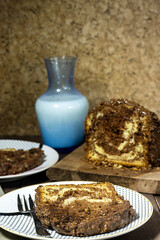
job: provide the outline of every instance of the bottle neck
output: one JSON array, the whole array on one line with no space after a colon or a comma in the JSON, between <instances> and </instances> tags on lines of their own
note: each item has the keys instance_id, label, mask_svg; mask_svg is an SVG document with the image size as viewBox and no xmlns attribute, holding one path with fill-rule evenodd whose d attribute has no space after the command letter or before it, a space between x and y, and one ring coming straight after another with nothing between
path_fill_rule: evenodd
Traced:
<instances>
[{"instance_id":1,"label":"bottle neck","mask_svg":"<svg viewBox=\"0 0 160 240\"><path fill-rule=\"evenodd\" d=\"M66 91L70 91L74 89L75 89L74 84L74 72L76 60L76 58L72 57L52 57L54 58L45 59L45 61L48 77L49 85L48 89L54 91L58 93Z\"/></svg>"}]
</instances>

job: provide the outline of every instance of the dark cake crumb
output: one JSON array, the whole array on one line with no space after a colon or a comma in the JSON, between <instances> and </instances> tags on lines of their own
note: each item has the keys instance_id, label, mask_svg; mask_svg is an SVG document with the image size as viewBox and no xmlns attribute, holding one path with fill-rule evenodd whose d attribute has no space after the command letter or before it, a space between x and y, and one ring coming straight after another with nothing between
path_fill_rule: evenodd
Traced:
<instances>
[{"instance_id":1,"label":"dark cake crumb","mask_svg":"<svg viewBox=\"0 0 160 240\"><path fill-rule=\"evenodd\" d=\"M38 217L42 223L45 227L54 229L60 234L76 236L88 236L92 235L105 233L110 232L123 227L130 223L132 219L136 214L129 202L129 201L123 199L123 197L117 194L112 184L108 182L103 183L83 184L76 185L72 184L68 185L51 185L39 186L36 190L35 200L36 206L36 213ZM58 188L58 194L56 193Z\"/></svg>"},{"instance_id":2,"label":"dark cake crumb","mask_svg":"<svg viewBox=\"0 0 160 240\"><path fill-rule=\"evenodd\" d=\"M32 169L38 166L43 163L44 157L44 151L39 148L33 148L29 150L25 150L21 149L20 150L12 149L0 149L0 176L11 175L12 175L24 172Z\"/></svg>"},{"instance_id":3,"label":"dark cake crumb","mask_svg":"<svg viewBox=\"0 0 160 240\"><path fill-rule=\"evenodd\" d=\"M160 166L160 121L155 113L154 113L134 102L126 99L111 99L111 100L104 102L100 104L92 110L91 110L86 119L85 124L86 148L86 159L96 165L119 167L124 166L128 167L132 167L136 169L148 170L152 167Z\"/></svg>"}]
</instances>

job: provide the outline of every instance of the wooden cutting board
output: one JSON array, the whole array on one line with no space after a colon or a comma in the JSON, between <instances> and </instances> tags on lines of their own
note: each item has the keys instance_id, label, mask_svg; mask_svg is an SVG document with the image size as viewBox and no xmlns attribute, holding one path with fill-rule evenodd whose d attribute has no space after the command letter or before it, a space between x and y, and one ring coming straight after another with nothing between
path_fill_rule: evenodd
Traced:
<instances>
[{"instance_id":1,"label":"wooden cutting board","mask_svg":"<svg viewBox=\"0 0 160 240\"><path fill-rule=\"evenodd\" d=\"M84 144L78 148L74 151L65 157L46 171L47 177L52 181L108 181L114 184L130 188L139 192L155 194L160 194L160 168L155 168L148 172L144 172L134 171L130 169L126 168L114 169L111 167L105 167L95 166L83 159L85 155L84 149L85 145Z\"/></svg>"}]
</instances>

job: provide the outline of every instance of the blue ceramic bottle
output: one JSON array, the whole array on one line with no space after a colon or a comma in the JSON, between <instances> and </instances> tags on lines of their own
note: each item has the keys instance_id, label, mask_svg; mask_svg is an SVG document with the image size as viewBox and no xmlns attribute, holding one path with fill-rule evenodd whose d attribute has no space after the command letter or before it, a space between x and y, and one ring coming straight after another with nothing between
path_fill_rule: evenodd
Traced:
<instances>
[{"instance_id":1,"label":"blue ceramic bottle","mask_svg":"<svg viewBox=\"0 0 160 240\"><path fill-rule=\"evenodd\" d=\"M61 152L66 150L71 149L81 144L84 140L84 123L89 107L88 100L75 88L74 83L74 71L75 67L76 59L75 57L54 57L45 59L46 68L47 70L49 83L48 90L42 95L37 99L35 107L42 138L43 143L56 149Z\"/></svg>"}]
</instances>

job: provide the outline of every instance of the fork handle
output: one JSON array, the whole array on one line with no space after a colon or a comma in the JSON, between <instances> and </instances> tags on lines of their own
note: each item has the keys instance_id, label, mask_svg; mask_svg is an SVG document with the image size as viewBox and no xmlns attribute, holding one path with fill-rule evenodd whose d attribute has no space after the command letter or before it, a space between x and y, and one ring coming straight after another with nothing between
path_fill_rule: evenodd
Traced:
<instances>
[{"instance_id":1,"label":"fork handle","mask_svg":"<svg viewBox=\"0 0 160 240\"><path fill-rule=\"evenodd\" d=\"M0 215L18 215L25 214L29 215L30 213L30 211L20 211L16 212L0 212Z\"/></svg>"},{"instance_id":2,"label":"fork handle","mask_svg":"<svg viewBox=\"0 0 160 240\"><path fill-rule=\"evenodd\" d=\"M47 236L49 236L50 235L48 231L45 229L40 221L37 217L34 211L30 211L30 215L32 216L34 221L37 234L41 235L42 237L42 235Z\"/></svg>"}]
</instances>

